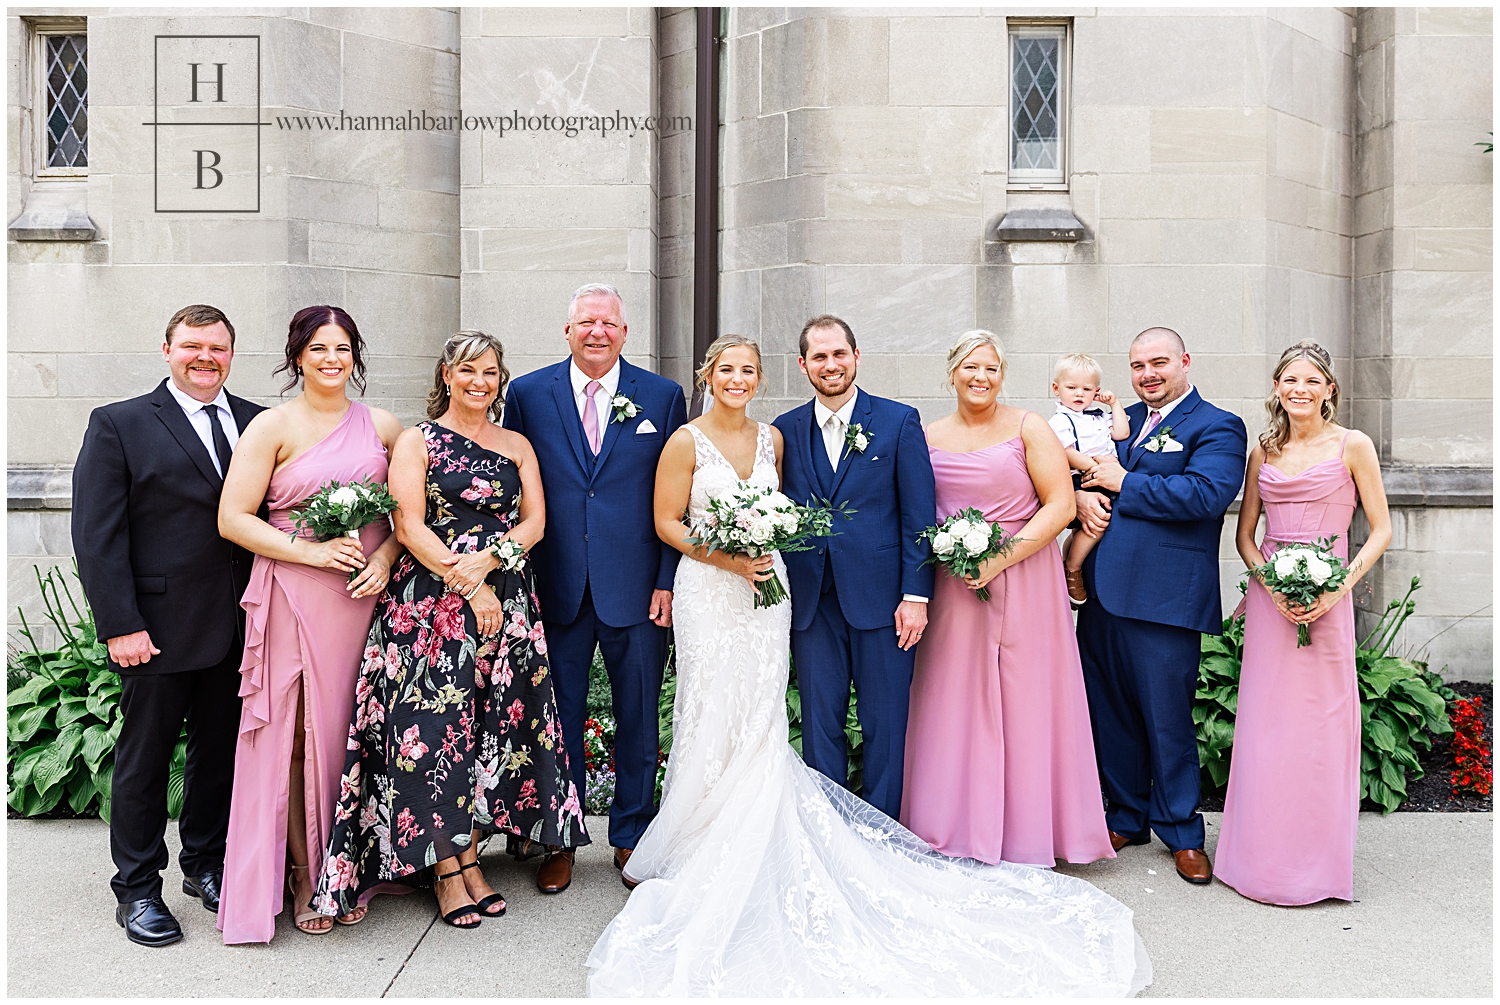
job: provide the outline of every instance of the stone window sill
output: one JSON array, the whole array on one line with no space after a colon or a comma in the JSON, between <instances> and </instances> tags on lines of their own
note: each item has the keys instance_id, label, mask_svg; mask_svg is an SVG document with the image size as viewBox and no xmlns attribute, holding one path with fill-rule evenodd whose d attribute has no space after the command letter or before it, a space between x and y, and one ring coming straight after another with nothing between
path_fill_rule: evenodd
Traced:
<instances>
[{"instance_id":1,"label":"stone window sill","mask_svg":"<svg viewBox=\"0 0 1500 1005\"><path fill-rule=\"evenodd\" d=\"M1038 207L1013 209L1004 214L996 226L996 239L1001 242L1041 241L1050 242L1079 242L1087 239L1087 229L1070 210L1065 208Z\"/></svg>"},{"instance_id":2,"label":"stone window sill","mask_svg":"<svg viewBox=\"0 0 1500 1005\"><path fill-rule=\"evenodd\" d=\"M87 180L67 180L39 179L33 183L22 212L9 226L9 237L17 241L54 241L87 242L96 239L97 228L87 213Z\"/></svg>"}]
</instances>

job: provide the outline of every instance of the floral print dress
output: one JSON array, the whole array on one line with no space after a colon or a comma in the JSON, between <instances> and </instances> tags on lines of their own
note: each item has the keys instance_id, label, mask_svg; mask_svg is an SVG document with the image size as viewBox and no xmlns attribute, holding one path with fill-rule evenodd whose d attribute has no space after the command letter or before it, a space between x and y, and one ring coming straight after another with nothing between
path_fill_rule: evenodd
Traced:
<instances>
[{"instance_id":1,"label":"floral print dress","mask_svg":"<svg viewBox=\"0 0 1500 1005\"><path fill-rule=\"evenodd\" d=\"M495 571L487 578L505 610L505 626L497 635L478 638L473 610L460 594L447 590L441 578L406 554L399 561L370 630L358 683L333 832L313 905L322 914L345 914L374 893L381 882L426 882L424 870L468 847L472 830L503 831L544 844L573 847L589 843L579 798L569 772L532 568L528 562L520 572ZM489 548L518 522L522 482L514 462L432 421L420 423L428 453L426 523L457 554Z\"/></svg>"}]
</instances>

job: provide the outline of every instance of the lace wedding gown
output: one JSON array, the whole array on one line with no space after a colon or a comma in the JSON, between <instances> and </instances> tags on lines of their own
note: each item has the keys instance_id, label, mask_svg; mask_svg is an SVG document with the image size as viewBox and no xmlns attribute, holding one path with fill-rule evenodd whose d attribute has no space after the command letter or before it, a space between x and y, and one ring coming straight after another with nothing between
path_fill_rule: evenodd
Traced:
<instances>
[{"instance_id":1,"label":"lace wedding gown","mask_svg":"<svg viewBox=\"0 0 1500 1005\"><path fill-rule=\"evenodd\" d=\"M673 747L667 764L662 805L625 869L640 885L598 940L588 959L591 996L1125 996L1150 983L1150 965L1132 926L1132 911L1084 881L1032 867L945 858L893 820L803 764L789 745L785 698L789 661L790 603L756 611L746 580L699 561L683 559L676 573L673 603L678 675ZM737 473L701 431L688 425L697 451L689 513L702 514L711 496L738 483ZM750 485L778 488L770 427L761 423Z\"/></svg>"}]
</instances>

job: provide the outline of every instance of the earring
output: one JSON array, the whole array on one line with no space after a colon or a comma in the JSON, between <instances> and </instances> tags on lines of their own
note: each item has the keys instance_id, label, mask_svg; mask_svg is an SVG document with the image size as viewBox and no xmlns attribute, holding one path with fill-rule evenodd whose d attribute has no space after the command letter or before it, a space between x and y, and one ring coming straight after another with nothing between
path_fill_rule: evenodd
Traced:
<instances>
[{"instance_id":1,"label":"earring","mask_svg":"<svg viewBox=\"0 0 1500 1005\"><path fill-rule=\"evenodd\" d=\"M303 373L302 369L300 365L296 365L295 370L296 374L299 378L302 377Z\"/></svg>"}]
</instances>

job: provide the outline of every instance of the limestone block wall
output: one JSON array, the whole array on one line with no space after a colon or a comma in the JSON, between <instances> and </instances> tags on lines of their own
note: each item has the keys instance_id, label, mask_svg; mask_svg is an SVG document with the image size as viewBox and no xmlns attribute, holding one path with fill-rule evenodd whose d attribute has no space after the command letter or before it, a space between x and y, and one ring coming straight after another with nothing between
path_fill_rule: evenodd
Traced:
<instances>
[{"instance_id":1,"label":"limestone block wall","mask_svg":"<svg viewBox=\"0 0 1500 1005\"><path fill-rule=\"evenodd\" d=\"M564 357L568 351L563 336L570 292L588 281L608 281L621 290L627 307L627 357L638 364L656 369L657 133L629 127L602 134L527 128L503 134L495 128L461 133L462 243L462 326L489 330L507 345L507 365L515 376ZM467 113L490 116L521 114L541 127L540 116L647 116L656 112L656 12L651 8L526 9L462 8L462 103Z\"/></svg>"}]
</instances>

